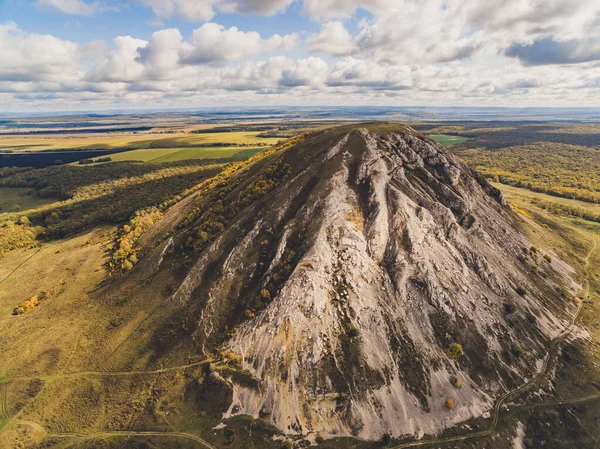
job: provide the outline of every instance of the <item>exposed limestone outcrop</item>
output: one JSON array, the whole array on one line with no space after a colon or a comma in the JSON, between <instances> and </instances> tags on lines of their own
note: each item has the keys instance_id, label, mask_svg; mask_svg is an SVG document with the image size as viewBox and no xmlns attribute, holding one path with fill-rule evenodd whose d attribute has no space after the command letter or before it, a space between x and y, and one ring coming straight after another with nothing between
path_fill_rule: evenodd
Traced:
<instances>
[{"instance_id":1,"label":"exposed limestone outcrop","mask_svg":"<svg viewBox=\"0 0 600 449\"><path fill-rule=\"evenodd\" d=\"M556 290L562 276L548 266L544 277L538 276L523 252L531 246L519 228L519 222L498 191L442 147L411 130L397 125L365 125L320 132L277 156L291 166L291 174L265 198L247 207L196 261L171 299L198 310L198 326L194 335L206 351L219 344L242 357L241 368L260 381L260 388L235 384L231 407L224 417L245 413L266 421L288 433L334 436L351 435L375 440L387 433L393 436L432 434L490 410L496 396L534 374L537 359L543 358L548 340L564 326L566 316ZM462 344L464 355L455 361L445 351L453 343ZM447 399L454 399L454 408L447 407ZM236 331L224 337L223 328ZM262 307L254 306L262 294Z\"/></svg>"}]
</instances>

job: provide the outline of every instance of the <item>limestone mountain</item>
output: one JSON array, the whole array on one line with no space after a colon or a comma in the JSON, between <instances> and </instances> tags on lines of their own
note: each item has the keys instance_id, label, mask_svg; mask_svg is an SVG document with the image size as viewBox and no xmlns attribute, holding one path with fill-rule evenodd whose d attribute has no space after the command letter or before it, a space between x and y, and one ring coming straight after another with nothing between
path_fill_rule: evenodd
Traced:
<instances>
[{"instance_id":1,"label":"limestone mountain","mask_svg":"<svg viewBox=\"0 0 600 449\"><path fill-rule=\"evenodd\" d=\"M135 276L156 276L165 271L176 270L167 302L184 318L187 329L174 335L165 328L157 329L152 336L156 360L177 353L215 355L234 364L236 369L211 373L211 380L229 385L222 418L248 414L287 433L327 437L351 435L374 440L387 433L393 436L432 434L490 410L496 397L533 376L546 353L549 340L563 329L568 319L566 292L572 288L567 265L544 256L528 242L519 218L497 189L439 145L407 127L394 124L369 124L341 127L312 133L212 185L169 210L139 241L142 260Z\"/></svg>"}]
</instances>

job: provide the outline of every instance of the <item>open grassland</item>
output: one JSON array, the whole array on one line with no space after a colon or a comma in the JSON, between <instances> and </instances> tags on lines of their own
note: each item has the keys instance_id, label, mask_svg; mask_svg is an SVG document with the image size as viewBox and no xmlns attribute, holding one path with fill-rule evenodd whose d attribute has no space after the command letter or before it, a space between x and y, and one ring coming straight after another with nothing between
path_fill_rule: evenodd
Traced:
<instances>
[{"instance_id":1,"label":"open grassland","mask_svg":"<svg viewBox=\"0 0 600 449\"><path fill-rule=\"evenodd\" d=\"M0 151L11 151L15 152L49 150L72 149L117 149L180 148L200 146L227 145L273 145L282 139L277 137L260 137L261 132L233 132L201 133L197 134L179 132L175 134L129 133L109 133L97 135L74 134L56 136L52 135L42 136L38 135L32 136L0 136Z\"/></svg>"},{"instance_id":2,"label":"open grassland","mask_svg":"<svg viewBox=\"0 0 600 449\"><path fill-rule=\"evenodd\" d=\"M183 161L184 160L209 159L230 158L240 154L241 157L248 157L257 152L266 148L264 147L257 147L244 149L238 146L232 147L191 148L142 149L123 152L110 155L111 161L137 161L155 163ZM77 166L77 163L72 164Z\"/></svg>"},{"instance_id":3,"label":"open grassland","mask_svg":"<svg viewBox=\"0 0 600 449\"><path fill-rule=\"evenodd\" d=\"M10 188L0 187L0 213L13 212L24 212L56 202L52 199L42 198L31 194L31 189L27 188Z\"/></svg>"},{"instance_id":4,"label":"open grassland","mask_svg":"<svg viewBox=\"0 0 600 449\"><path fill-rule=\"evenodd\" d=\"M428 137L444 146L449 146L465 142L467 139L466 137L458 136L443 134L429 134Z\"/></svg>"},{"instance_id":5,"label":"open grassland","mask_svg":"<svg viewBox=\"0 0 600 449\"><path fill-rule=\"evenodd\" d=\"M532 191L525 188L514 187L509 185L493 182L492 184L503 192L506 196L519 203L541 203L543 204L549 202L565 206L571 208L580 208L594 214L600 215L600 204L583 201L579 200L560 197Z\"/></svg>"}]
</instances>

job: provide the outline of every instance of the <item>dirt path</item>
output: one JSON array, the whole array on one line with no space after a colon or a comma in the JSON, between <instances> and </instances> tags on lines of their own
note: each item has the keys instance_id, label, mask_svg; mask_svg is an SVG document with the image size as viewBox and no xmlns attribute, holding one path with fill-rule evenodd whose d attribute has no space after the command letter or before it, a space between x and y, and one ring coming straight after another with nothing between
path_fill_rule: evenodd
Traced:
<instances>
[{"instance_id":1,"label":"dirt path","mask_svg":"<svg viewBox=\"0 0 600 449\"><path fill-rule=\"evenodd\" d=\"M42 250L42 246L39 246L34 253L29 256L22 262L18 265L1 280L0 279L0 284L4 282L9 279L12 274L13 274L21 267Z\"/></svg>"},{"instance_id":2,"label":"dirt path","mask_svg":"<svg viewBox=\"0 0 600 449\"><path fill-rule=\"evenodd\" d=\"M165 373L179 371L209 363L214 360L209 358L187 364L162 368L154 370L111 371L90 371L66 373L62 373L50 375L24 376L18 376L10 377L6 376L0 379L0 385L8 383L13 380L52 380L82 377L111 377L124 376L147 375L152 375Z\"/></svg>"},{"instance_id":3,"label":"dirt path","mask_svg":"<svg viewBox=\"0 0 600 449\"><path fill-rule=\"evenodd\" d=\"M75 432L71 433L67 432L63 433L47 433L39 424L28 421L21 421L21 424L25 424L31 426L43 435L49 438L67 438L87 440L102 439L139 436L146 437L170 437L186 439L196 442L201 446L208 449L217 449L217 448L198 436L184 432L136 431L102 431L87 433L79 433Z\"/></svg>"}]
</instances>

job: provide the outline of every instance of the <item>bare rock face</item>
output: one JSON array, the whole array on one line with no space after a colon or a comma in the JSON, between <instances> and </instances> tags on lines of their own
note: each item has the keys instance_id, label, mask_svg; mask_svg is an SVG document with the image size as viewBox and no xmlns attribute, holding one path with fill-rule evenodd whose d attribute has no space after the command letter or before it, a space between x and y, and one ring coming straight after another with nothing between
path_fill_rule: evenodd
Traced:
<instances>
[{"instance_id":1,"label":"bare rock face","mask_svg":"<svg viewBox=\"0 0 600 449\"><path fill-rule=\"evenodd\" d=\"M318 133L282 153L268 163L286 163L291 171L277 188L239 213L234 221L200 256L173 297L198 313L198 327L194 336L206 351L219 346L242 357L241 367L261 382L259 387L235 384L232 404L224 418L243 413L268 422L285 432L329 437L351 435L374 440L389 432L392 436L432 434L490 410L497 395L524 382L536 372L536 362L544 357L549 340L563 328L566 314L556 291L563 278L549 267L539 271L524 252L532 247L520 229L519 221L497 190L443 148L410 129L397 125L370 125L338 128ZM460 343L464 354L456 359L450 356L448 349ZM447 399L454 399L454 409L447 408Z\"/></svg>"}]
</instances>

